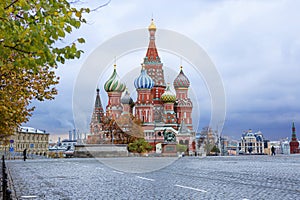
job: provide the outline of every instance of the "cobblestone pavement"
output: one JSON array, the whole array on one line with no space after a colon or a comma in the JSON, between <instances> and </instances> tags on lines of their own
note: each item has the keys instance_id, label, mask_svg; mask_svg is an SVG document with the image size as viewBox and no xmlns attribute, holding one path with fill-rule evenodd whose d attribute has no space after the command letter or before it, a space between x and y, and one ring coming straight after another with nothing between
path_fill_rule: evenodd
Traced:
<instances>
[{"instance_id":1,"label":"cobblestone pavement","mask_svg":"<svg viewBox=\"0 0 300 200\"><path fill-rule=\"evenodd\" d=\"M283 156L279 155L277 156L247 156L225 157L184 157L175 161L170 165L159 170L145 173L129 173L118 168L112 168L100 162L96 159L56 159L17 161L7 161L7 165L14 184L16 199L65 199L174 199L232 199L236 200L273 199L278 199L282 200L287 199L293 200L300 199L300 155ZM156 161L146 162L137 162L137 160L148 159L151 158L126 158L127 162L132 162L133 169L137 168L136 163L141 167L145 163L146 168L156 165ZM118 158L107 158L111 162L115 159L121 167L122 163ZM158 162L163 162L163 158L159 158Z\"/></svg>"}]
</instances>

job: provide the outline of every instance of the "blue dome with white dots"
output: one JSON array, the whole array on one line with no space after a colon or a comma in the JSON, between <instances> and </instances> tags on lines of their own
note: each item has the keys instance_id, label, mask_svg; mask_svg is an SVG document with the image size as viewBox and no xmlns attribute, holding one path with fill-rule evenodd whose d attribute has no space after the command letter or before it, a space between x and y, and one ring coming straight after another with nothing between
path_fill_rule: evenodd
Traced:
<instances>
[{"instance_id":1,"label":"blue dome with white dots","mask_svg":"<svg viewBox=\"0 0 300 200\"><path fill-rule=\"evenodd\" d=\"M139 77L135 79L134 84L136 89L150 89L154 86L154 82L150 76L149 76L144 68L142 68L141 73Z\"/></svg>"}]
</instances>

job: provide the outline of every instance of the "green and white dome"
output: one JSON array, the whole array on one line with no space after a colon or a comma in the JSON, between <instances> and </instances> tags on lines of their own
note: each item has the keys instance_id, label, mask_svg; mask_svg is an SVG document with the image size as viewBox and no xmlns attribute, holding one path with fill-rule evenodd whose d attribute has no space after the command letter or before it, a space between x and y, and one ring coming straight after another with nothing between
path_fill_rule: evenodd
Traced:
<instances>
[{"instance_id":1,"label":"green and white dome","mask_svg":"<svg viewBox=\"0 0 300 200\"><path fill-rule=\"evenodd\" d=\"M123 83L122 82L119 77L116 71L116 66L115 64L113 73L110 77L106 82L104 85L104 88L106 92L121 92L125 91L126 85Z\"/></svg>"}]
</instances>

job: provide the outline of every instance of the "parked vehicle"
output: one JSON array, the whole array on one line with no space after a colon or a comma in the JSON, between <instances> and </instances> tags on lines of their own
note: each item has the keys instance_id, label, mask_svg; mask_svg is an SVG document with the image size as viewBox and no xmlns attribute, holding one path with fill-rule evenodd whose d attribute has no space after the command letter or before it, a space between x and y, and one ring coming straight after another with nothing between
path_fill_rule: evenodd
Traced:
<instances>
[{"instance_id":1,"label":"parked vehicle","mask_svg":"<svg viewBox=\"0 0 300 200\"><path fill-rule=\"evenodd\" d=\"M73 157L74 155L74 150L72 149L70 149L64 152L64 157L69 158Z\"/></svg>"}]
</instances>

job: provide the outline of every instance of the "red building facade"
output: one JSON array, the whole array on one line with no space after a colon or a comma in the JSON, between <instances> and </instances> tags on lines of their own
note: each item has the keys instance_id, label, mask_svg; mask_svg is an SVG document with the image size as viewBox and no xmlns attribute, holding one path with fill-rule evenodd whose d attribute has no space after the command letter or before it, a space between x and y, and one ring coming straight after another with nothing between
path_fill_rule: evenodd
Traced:
<instances>
[{"instance_id":1,"label":"red building facade","mask_svg":"<svg viewBox=\"0 0 300 200\"><path fill-rule=\"evenodd\" d=\"M296 131L295 126L293 121L292 128L292 138L290 142L290 154L293 154L300 153L299 144L299 143L296 136Z\"/></svg>"}]
</instances>

